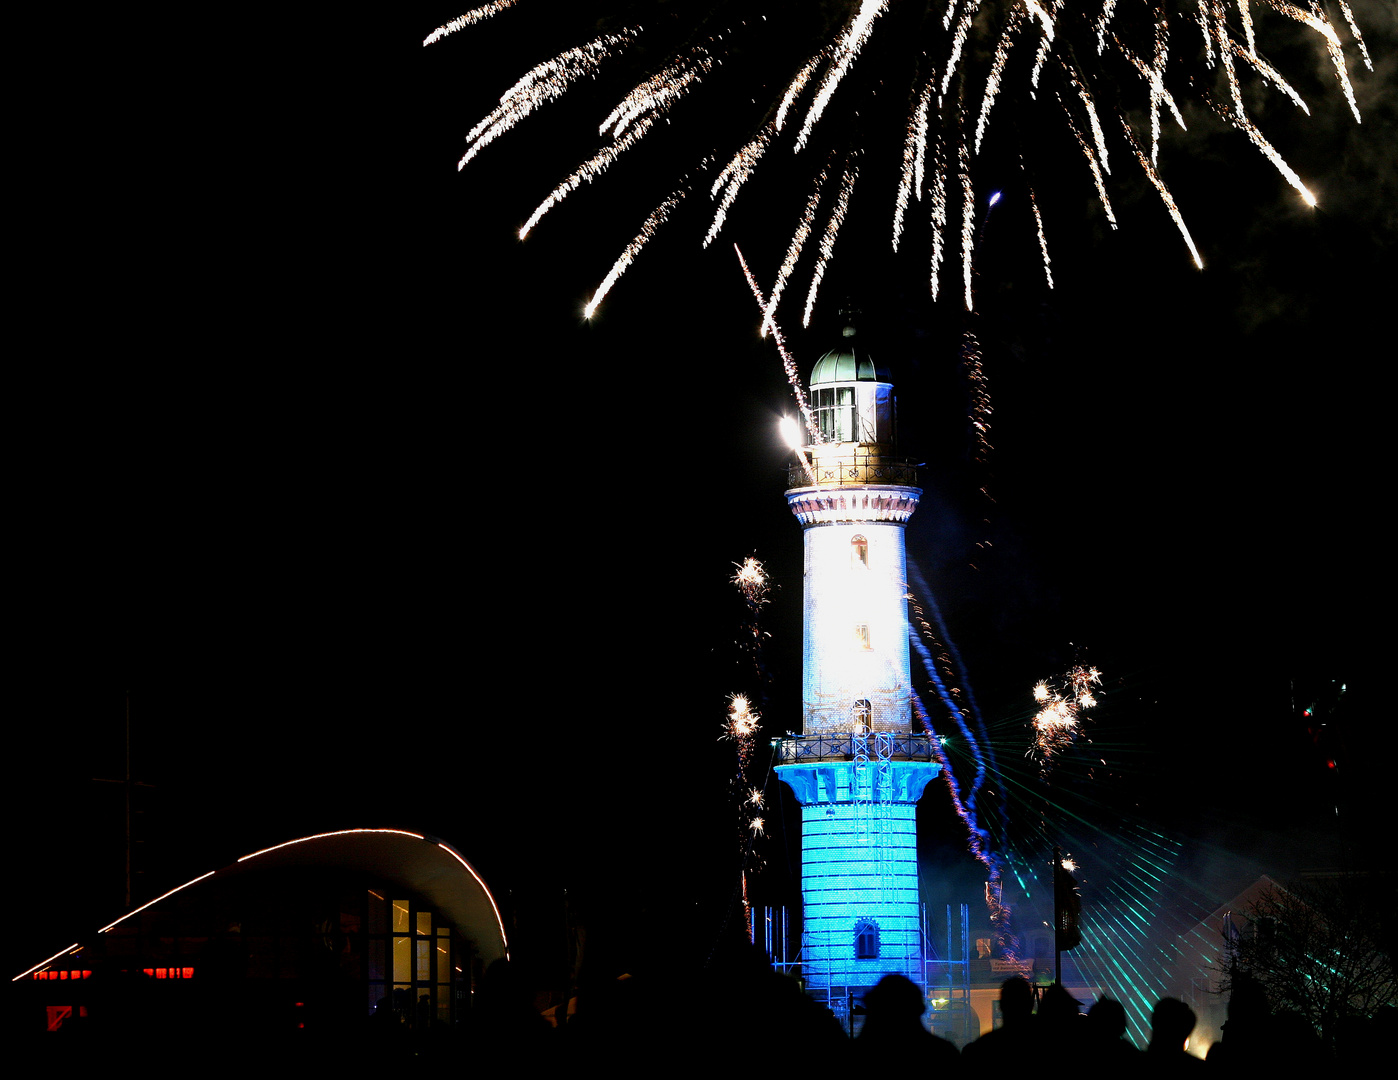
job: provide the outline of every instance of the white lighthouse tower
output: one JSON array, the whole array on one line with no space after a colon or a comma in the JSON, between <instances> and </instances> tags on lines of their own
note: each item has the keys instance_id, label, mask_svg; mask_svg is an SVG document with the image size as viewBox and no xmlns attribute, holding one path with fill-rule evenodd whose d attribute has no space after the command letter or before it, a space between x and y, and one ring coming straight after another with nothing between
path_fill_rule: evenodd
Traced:
<instances>
[{"instance_id":1,"label":"white lighthouse tower","mask_svg":"<svg viewBox=\"0 0 1398 1080\"><path fill-rule=\"evenodd\" d=\"M804 533L803 734L780 740L778 773L802 806L802 888L804 921L799 965L809 988L838 1011L891 971L926 985L916 858L916 804L928 782L939 773L928 734L913 733L904 530L920 498L915 469L897 456L895 399L891 381L847 326L841 344L820 358L812 374L809 393L822 440L797 451L803 462L791 470L786 498Z\"/></svg>"}]
</instances>

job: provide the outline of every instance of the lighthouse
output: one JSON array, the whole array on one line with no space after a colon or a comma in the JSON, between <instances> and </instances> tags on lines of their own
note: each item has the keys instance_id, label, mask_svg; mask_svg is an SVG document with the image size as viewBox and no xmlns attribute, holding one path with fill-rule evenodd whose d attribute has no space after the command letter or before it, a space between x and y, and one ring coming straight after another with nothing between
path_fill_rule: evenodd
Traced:
<instances>
[{"instance_id":1,"label":"lighthouse","mask_svg":"<svg viewBox=\"0 0 1398 1080\"><path fill-rule=\"evenodd\" d=\"M796 450L801 462L790 469L785 497L804 533L802 733L779 739L777 772L801 805L803 931L799 964L809 990L838 1011L891 971L927 987L916 857L916 802L939 770L928 734L914 731L911 703L905 528L921 497L915 468L897 455L895 391L887 370L873 359L852 326L846 326L841 342L816 362L810 381L810 405L819 436Z\"/></svg>"}]
</instances>

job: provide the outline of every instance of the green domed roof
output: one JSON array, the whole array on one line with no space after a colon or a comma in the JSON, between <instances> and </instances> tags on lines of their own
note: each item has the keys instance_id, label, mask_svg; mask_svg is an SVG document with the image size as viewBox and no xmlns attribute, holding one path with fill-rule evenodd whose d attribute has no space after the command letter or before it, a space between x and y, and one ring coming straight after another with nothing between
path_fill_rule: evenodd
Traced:
<instances>
[{"instance_id":1,"label":"green domed roof","mask_svg":"<svg viewBox=\"0 0 1398 1080\"><path fill-rule=\"evenodd\" d=\"M815 364L810 381L811 386L862 381L892 383L889 370L875 361L864 348L856 348L855 340L856 334L854 327L846 326L844 330L844 338L840 345L824 354Z\"/></svg>"}]
</instances>

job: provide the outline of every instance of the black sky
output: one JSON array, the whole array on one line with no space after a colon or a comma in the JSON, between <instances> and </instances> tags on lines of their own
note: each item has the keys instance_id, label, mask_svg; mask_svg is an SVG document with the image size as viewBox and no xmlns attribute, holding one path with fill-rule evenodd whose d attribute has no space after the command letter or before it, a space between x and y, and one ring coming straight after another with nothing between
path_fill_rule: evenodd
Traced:
<instances>
[{"instance_id":1,"label":"black sky","mask_svg":"<svg viewBox=\"0 0 1398 1080\"><path fill-rule=\"evenodd\" d=\"M24 604L12 715L16 870L52 901L53 918L15 953L65 944L120 904L116 789L91 778L119 776L124 690L130 687L136 776L147 780L141 865L152 888L302 832L369 823L421 829L448 838L523 908L567 887L592 907L669 919L692 903L702 937L731 880L725 749L716 742L726 692L754 689L735 645L742 610L726 576L754 551L774 573L767 716L774 733L799 723L800 534L780 499L785 459L774 421L793 407L728 243L738 239L768 275L787 233L749 212L713 250L699 253L696 212L649 248L590 323L580 308L670 176L610 175L572 198L521 245L516 224L587 146L563 132L606 111L584 91L456 173L462 135L519 72L577 36L571 25L481 27L423 51L421 36L456 11L343 23L295 48L263 43L201 93L181 96L149 71L126 82L130 129L94 121L114 168L89 191L88 216L35 308L54 340L35 448L26 453ZM1084 178L1054 184L1044 210L1058 288L1042 288L1022 207L1006 202L987 225L977 321L995 410L989 471L969 464L955 302L932 306L910 265L883 258L884 192L849 222L810 332L785 324L803 368L831 344L839 295L857 293L878 355L895 367L906 451L928 464L908 547L942 606L988 720L1027 720L1029 686L1083 655L1105 672L1103 745L1116 753L1101 798L1287 873L1337 845L1324 816L1339 797L1361 859L1392 846L1375 822L1392 738L1378 705L1391 609L1385 392L1393 282L1397 30L1391 8L1357 8L1379 73L1355 77L1365 123L1356 127L1313 51L1297 50L1312 118L1268 111L1265 129L1321 199L1310 211L1256 153L1203 118L1163 147L1164 169L1206 262L1199 273L1153 195L1128 180L1114 197L1121 230L1107 231ZM1307 738L1298 708L1349 686L1320 746Z\"/></svg>"}]
</instances>

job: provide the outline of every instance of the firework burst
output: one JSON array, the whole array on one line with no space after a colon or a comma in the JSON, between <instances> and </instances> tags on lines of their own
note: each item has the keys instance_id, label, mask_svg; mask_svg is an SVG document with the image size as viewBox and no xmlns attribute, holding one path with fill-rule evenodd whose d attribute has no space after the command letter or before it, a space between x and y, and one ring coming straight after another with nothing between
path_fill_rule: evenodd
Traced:
<instances>
[{"instance_id":1,"label":"firework burst","mask_svg":"<svg viewBox=\"0 0 1398 1080\"><path fill-rule=\"evenodd\" d=\"M1046 282L1053 287L1045 215L1035 184L1056 172L1051 142L1081 151L1087 180L1113 228L1118 223L1106 190L1114 159L1137 165L1200 267L1201 257L1165 178L1159 154L1163 119L1185 126L1184 100L1199 102L1235 127L1309 206L1316 197L1255 123L1248 109L1269 93L1304 111L1302 96L1262 54L1260 20L1317 37L1356 122L1361 118L1345 52L1374 69L1347 0L1335 0L1341 17L1333 21L1318 2L1234 0L931 0L923 4L868 0L837 5L678 2L655 5L655 20L634 15L599 27L591 40L538 61L501 96L499 104L469 131L462 165L537 111L630 57L646 66L596 125L599 148L544 195L520 232L522 238L581 185L599 180L624 155L673 126L703 140L678 151L689 160L591 297L589 314L691 192L705 192L712 206L699 242L706 247L722 232L737 201L774 160L809 161L804 208L786 218L790 240L765 302L763 326L769 330L788 283L799 272L807 277L802 319L807 324L855 197L856 180L886 156L891 185L880 190L875 178L859 185L861 200L883 205L892 222L892 248L905 246L915 228L928 253L928 290L939 297L949 264L958 263L961 301L971 309L977 191L1010 184L1041 251ZM501 0L471 9L427 36L426 45L481 24L513 24L541 16L539 0ZM789 169L777 183L789 188Z\"/></svg>"},{"instance_id":2,"label":"firework burst","mask_svg":"<svg viewBox=\"0 0 1398 1080\"><path fill-rule=\"evenodd\" d=\"M1100 672L1094 667L1075 666L1060 679L1040 681L1033 689L1033 698L1040 708L1031 722L1035 737L1028 755L1038 758L1046 770L1054 756L1073 745L1080 731L1080 721L1084 712L1098 704L1092 688L1100 684Z\"/></svg>"}]
</instances>

